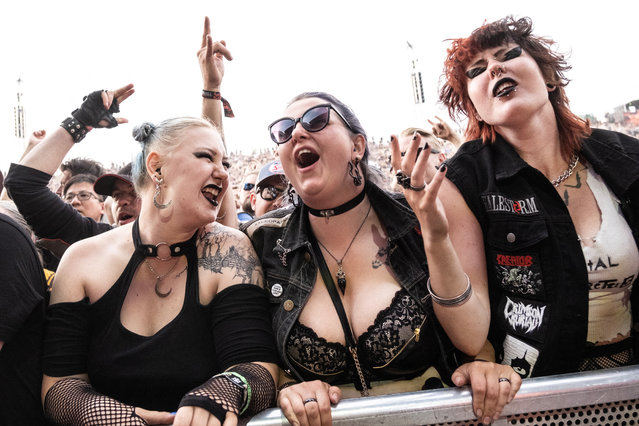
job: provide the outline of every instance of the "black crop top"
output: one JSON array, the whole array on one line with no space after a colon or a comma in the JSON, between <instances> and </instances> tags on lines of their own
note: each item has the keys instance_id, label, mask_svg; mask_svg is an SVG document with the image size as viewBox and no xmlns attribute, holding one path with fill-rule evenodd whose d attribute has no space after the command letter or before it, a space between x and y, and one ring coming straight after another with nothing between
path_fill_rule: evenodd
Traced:
<instances>
[{"instance_id":1,"label":"black crop top","mask_svg":"<svg viewBox=\"0 0 639 426\"><path fill-rule=\"evenodd\" d=\"M153 410L176 411L182 397L189 391L230 366L239 363L257 361L277 363L278 359L271 328L266 296L259 286L251 284L234 285L218 293L208 306L199 304L198 287L198 263L194 236L184 251L188 261L185 297L182 309L174 319L152 336L138 335L125 328L120 321L120 311L135 271L144 258L137 249L118 280L99 300L89 306L88 299L74 303L60 303L50 307L50 323L45 342L44 373L50 376L57 377L87 372L91 383L97 391L127 404Z\"/></svg>"},{"instance_id":2,"label":"black crop top","mask_svg":"<svg viewBox=\"0 0 639 426\"><path fill-rule=\"evenodd\" d=\"M357 339L358 351L364 374L368 381L407 378L411 378L421 373L434 364L439 351L432 327L428 325L429 317L403 288L396 293L390 305L379 313L371 326ZM334 385L357 382L351 358L346 347L339 343L326 341L323 337L318 337L314 330L296 321L286 343L287 356L305 380L321 380Z\"/></svg>"}]
</instances>

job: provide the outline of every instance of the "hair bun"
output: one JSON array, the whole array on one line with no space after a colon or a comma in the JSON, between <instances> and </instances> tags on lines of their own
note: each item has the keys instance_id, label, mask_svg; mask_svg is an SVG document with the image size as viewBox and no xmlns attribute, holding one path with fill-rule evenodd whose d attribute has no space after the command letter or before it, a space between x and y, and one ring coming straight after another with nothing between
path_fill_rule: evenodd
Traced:
<instances>
[{"instance_id":1,"label":"hair bun","mask_svg":"<svg viewBox=\"0 0 639 426\"><path fill-rule=\"evenodd\" d=\"M135 140L144 144L146 144L156 127L152 122L146 122L134 128L132 133Z\"/></svg>"}]
</instances>

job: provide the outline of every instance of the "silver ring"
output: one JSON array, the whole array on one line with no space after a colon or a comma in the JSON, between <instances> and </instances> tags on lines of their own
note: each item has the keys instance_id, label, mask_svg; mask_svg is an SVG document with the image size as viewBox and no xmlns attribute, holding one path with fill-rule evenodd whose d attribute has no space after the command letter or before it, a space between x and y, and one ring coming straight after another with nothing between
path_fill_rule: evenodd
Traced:
<instances>
[{"instance_id":1,"label":"silver ring","mask_svg":"<svg viewBox=\"0 0 639 426\"><path fill-rule=\"evenodd\" d=\"M423 184L423 185L417 187L413 186L409 183L408 189L415 191L421 191L425 189L426 185L425 181Z\"/></svg>"},{"instance_id":2,"label":"silver ring","mask_svg":"<svg viewBox=\"0 0 639 426\"><path fill-rule=\"evenodd\" d=\"M313 397L309 398L308 398L303 401L304 405L306 405L308 403L313 402L317 402L317 399Z\"/></svg>"},{"instance_id":3,"label":"silver ring","mask_svg":"<svg viewBox=\"0 0 639 426\"><path fill-rule=\"evenodd\" d=\"M499 383L504 382L506 382L511 383L510 379L505 377L500 377L498 381Z\"/></svg>"}]
</instances>

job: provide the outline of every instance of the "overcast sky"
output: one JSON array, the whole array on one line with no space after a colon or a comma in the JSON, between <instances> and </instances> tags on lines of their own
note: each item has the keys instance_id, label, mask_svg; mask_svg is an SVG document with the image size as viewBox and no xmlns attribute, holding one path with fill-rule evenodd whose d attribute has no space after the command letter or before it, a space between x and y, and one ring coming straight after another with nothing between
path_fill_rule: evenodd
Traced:
<instances>
[{"instance_id":1,"label":"overcast sky","mask_svg":"<svg viewBox=\"0 0 639 426\"><path fill-rule=\"evenodd\" d=\"M195 52L200 46L204 15L211 16L213 38L225 40L235 59L227 64L223 90L237 117L224 122L229 150L269 149L272 145L265 127L280 115L288 100L302 91L321 90L334 94L352 107L371 136L380 139L409 126L427 126L426 119L436 114L450 121L437 104L437 90L448 38L467 36L477 25L509 15L532 17L536 34L549 36L556 40L561 51L569 53L573 69L567 75L572 81L567 89L573 110L579 114L591 113L601 117L618 105L639 98L637 35L638 1L572 2L558 0L514 1L319 0L311 1L248 0L182 1L111 0L107 2L25 0L1 2L0 11L0 36L3 56L0 72L0 170L6 171L10 162L18 159L24 143L13 138L13 109L18 77L22 78L27 130L53 129L79 105L84 95L94 90L120 87L130 82L136 85L136 93L123 104L120 113L134 124L176 116L200 114L202 84ZM96 130L70 152L69 157L86 156L102 161L106 165L129 161L138 148L131 136L132 123L112 130ZM423 78L427 102L418 108L413 104L410 79L411 58L417 58Z\"/></svg>"}]
</instances>

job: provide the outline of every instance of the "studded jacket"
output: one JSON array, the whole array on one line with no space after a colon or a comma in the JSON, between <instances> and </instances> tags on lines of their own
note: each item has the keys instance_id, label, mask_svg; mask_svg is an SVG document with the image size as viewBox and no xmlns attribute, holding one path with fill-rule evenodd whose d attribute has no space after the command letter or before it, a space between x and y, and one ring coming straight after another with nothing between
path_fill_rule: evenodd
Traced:
<instances>
[{"instance_id":1,"label":"studded jacket","mask_svg":"<svg viewBox=\"0 0 639 426\"><path fill-rule=\"evenodd\" d=\"M272 306L274 334L284 369L301 381L301 376L287 359L285 346L291 330L309 297L317 278L318 268L308 237L310 230L307 207L302 204L296 207L291 206L268 213L264 216L242 225L241 229L249 236L262 263L265 279L265 287ZM366 183L365 190L372 205L388 234L388 262L398 282L427 313L433 311L426 285L428 269L418 221L402 194L387 193L373 184ZM448 381L453 368L457 366L457 353L432 314L432 325L439 343L440 356L437 366L444 381Z\"/></svg>"},{"instance_id":2,"label":"studded jacket","mask_svg":"<svg viewBox=\"0 0 639 426\"><path fill-rule=\"evenodd\" d=\"M576 231L566 206L554 187L543 174L523 161L509 144L499 134L494 144L483 144L480 139L463 144L454 158L449 161L447 176L458 188L482 228L485 247L492 315L490 337L499 360L510 365L524 377L574 372L583 358L587 334L589 289L586 264ZM621 202L621 209L634 234L635 241L639 243L639 140L622 134L595 129L591 136L583 141L580 155L589 162ZM639 317L638 290L633 291L633 318L635 325ZM635 357L637 349L635 334ZM634 277L634 288L638 280Z\"/></svg>"}]
</instances>

